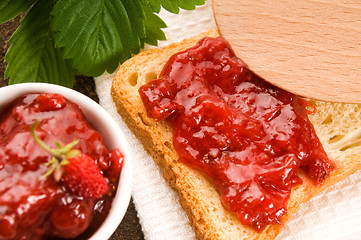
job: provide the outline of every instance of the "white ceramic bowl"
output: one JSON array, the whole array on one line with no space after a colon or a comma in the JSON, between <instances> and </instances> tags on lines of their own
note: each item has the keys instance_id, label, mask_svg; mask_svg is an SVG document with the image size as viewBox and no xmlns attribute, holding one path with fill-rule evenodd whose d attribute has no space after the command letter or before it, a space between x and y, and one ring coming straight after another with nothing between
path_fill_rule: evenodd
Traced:
<instances>
[{"instance_id":1,"label":"white ceramic bowl","mask_svg":"<svg viewBox=\"0 0 361 240\"><path fill-rule=\"evenodd\" d=\"M124 163L118 185L118 187L110 212L103 223L90 239L91 240L101 240L108 239L114 232L122 220L126 211L130 201L132 181L131 163L132 159L127 141L123 133L115 121L104 108L88 97L72 89L53 84L41 83L21 83L0 88L0 112L4 110L3 108L18 97L28 93L57 93L62 95L69 100L79 105L88 121L103 135L105 143L109 149L119 148L124 155Z\"/></svg>"}]
</instances>

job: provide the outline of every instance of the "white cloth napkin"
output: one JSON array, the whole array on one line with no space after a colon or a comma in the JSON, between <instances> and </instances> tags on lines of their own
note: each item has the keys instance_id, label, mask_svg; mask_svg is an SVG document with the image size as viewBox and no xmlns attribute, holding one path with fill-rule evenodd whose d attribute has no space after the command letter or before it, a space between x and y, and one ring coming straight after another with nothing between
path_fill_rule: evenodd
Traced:
<instances>
[{"instance_id":1,"label":"white cloth napkin","mask_svg":"<svg viewBox=\"0 0 361 240\"><path fill-rule=\"evenodd\" d=\"M184 212L178 202L176 195L163 179L157 167L138 141L118 115L110 95L110 90L113 74L105 74L95 79L96 89L101 105L114 117L128 137L133 156L133 186L132 195L146 240L190 240L195 239L194 233ZM308 203L304 204L299 212L294 215L277 238L277 240L355 240L361 239L361 173L356 173L344 181L334 186ZM210 0L206 4L193 11L182 11L177 15L162 10L159 15L169 26L164 30L168 40L160 42L159 47L165 46L172 42L176 42L188 38L215 27Z\"/></svg>"}]
</instances>

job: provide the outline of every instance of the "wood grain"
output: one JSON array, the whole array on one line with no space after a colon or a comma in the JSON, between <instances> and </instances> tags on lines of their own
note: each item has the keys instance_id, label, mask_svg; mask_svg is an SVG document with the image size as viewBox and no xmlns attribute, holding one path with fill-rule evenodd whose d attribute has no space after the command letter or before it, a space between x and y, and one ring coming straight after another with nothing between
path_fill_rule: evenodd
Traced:
<instances>
[{"instance_id":1,"label":"wood grain","mask_svg":"<svg viewBox=\"0 0 361 240\"><path fill-rule=\"evenodd\" d=\"M340 102L361 103L361 0L305 0L301 1L279 0L259 0L255 1L247 0L213 0L213 8L216 22L221 34L228 40L236 54L239 57L249 65L250 69L268 81L275 85L300 95L321 100Z\"/></svg>"}]
</instances>

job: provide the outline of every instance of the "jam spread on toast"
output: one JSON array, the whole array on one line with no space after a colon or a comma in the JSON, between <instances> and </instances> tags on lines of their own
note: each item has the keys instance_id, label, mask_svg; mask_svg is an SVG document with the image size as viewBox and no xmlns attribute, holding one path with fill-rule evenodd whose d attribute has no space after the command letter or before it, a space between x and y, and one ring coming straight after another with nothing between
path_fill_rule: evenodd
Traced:
<instances>
[{"instance_id":1,"label":"jam spread on toast","mask_svg":"<svg viewBox=\"0 0 361 240\"><path fill-rule=\"evenodd\" d=\"M281 217L285 214L292 187L303 183L298 174L300 168L317 185L321 185L334 167L328 158L307 116L310 103L295 95L271 85L250 71L244 63L236 57L228 44L222 37L202 39L193 47L172 56L164 67L158 79L152 81L138 89L149 116L159 120L171 121L173 128L173 143L181 162L197 169L206 174L216 186L221 196L222 203L225 208L235 213L243 224L260 231L268 225L281 223Z\"/></svg>"},{"instance_id":2,"label":"jam spread on toast","mask_svg":"<svg viewBox=\"0 0 361 240\"><path fill-rule=\"evenodd\" d=\"M117 148L109 152L105 145L101 134L95 130L85 118L78 106L58 94L42 93L44 94L27 94L15 100L0 116L0 239L6 240L25 239L88 239L98 228L109 212L121 171L123 155ZM57 148L56 141L66 144L75 140L80 141L73 147L94 158L100 171L105 178L108 185L108 191L99 198L82 197L72 193L60 182L56 182L53 177L42 177L49 170L45 165L52 157L36 143L31 133L31 128L35 121L39 121L36 128L36 134L44 142L53 148Z\"/></svg>"}]
</instances>

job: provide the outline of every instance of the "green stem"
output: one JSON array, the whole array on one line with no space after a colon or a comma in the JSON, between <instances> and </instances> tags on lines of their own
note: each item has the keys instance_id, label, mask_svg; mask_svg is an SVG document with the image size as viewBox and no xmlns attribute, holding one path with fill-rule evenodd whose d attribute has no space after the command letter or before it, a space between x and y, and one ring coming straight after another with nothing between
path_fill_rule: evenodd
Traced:
<instances>
[{"instance_id":1,"label":"green stem","mask_svg":"<svg viewBox=\"0 0 361 240\"><path fill-rule=\"evenodd\" d=\"M59 160L63 159L62 158L61 154L59 154L56 150L51 148L45 143L35 134L35 130L38 123L38 120L35 120L35 121L31 128L31 133L33 137L37 144L47 152Z\"/></svg>"}]
</instances>

